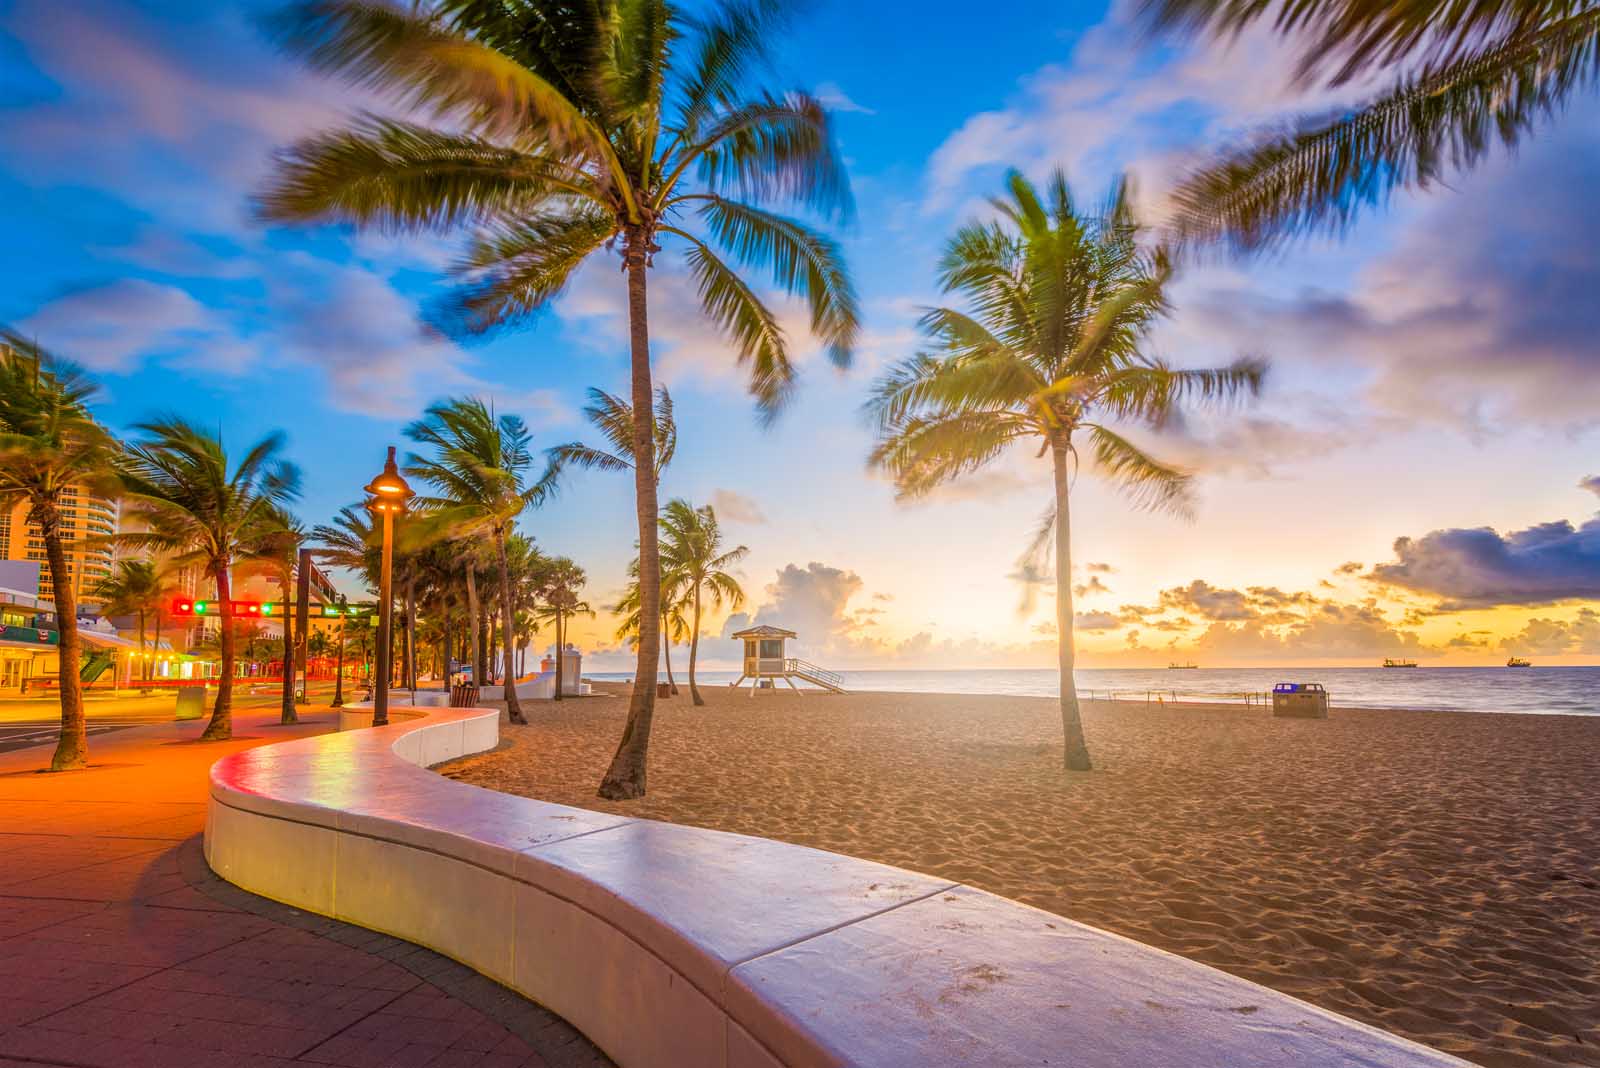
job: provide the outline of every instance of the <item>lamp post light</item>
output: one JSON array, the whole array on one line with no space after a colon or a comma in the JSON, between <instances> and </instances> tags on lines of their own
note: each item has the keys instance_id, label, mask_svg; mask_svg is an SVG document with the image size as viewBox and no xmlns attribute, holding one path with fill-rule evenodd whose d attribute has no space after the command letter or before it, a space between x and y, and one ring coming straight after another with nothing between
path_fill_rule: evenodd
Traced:
<instances>
[{"instance_id":1,"label":"lamp post light","mask_svg":"<svg viewBox=\"0 0 1600 1068\"><path fill-rule=\"evenodd\" d=\"M395 447L389 445L384 469L365 489L370 496L366 507L382 516L382 539L379 602L380 613L374 698L373 727L388 724L388 692L391 668L393 518L406 512L406 503L414 493L398 471L395 459Z\"/></svg>"}]
</instances>

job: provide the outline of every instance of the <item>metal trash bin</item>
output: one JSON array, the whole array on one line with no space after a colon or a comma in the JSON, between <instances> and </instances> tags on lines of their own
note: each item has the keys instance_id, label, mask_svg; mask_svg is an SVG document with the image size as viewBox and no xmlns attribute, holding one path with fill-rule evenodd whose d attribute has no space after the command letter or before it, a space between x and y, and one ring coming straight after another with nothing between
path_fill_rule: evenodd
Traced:
<instances>
[{"instance_id":1,"label":"metal trash bin","mask_svg":"<svg viewBox=\"0 0 1600 1068\"><path fill-rule=\"evenodd\" d=\"M204 686L180 687L176 693L175 720L192 720L202 718L205 713L206 690Z\"/></svg>"},{"instance_id":2,"label":"metal trash bin","mask_svg":"<svg viewBox=\"0 0 1600 1068\"><path fill-rule=\"evenodd\" d=\"M1273 715L1277 717L1319 719L1326 719L1328 714L1328 696L1323 686L1315 683L1280 683L1275 685L1273 693Z\"/></svg>"}]
</instances>

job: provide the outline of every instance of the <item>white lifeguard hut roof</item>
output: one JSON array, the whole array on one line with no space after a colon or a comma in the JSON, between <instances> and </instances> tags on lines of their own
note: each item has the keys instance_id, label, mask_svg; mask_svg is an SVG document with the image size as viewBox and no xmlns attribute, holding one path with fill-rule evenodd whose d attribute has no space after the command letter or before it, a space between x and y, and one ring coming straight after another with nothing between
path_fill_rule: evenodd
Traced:
<instances>
[{"instance_id":1,"label":"white lifeguard hut roof","mask_svg":"<svg viewBox=\"0 0 1600 1068\"><path fill-rule=\"evenodd\" d=\"M761 638L797 638L798 633L768 625L761 625L731 634L732 639Z\"/></svg>"}]
</instances>

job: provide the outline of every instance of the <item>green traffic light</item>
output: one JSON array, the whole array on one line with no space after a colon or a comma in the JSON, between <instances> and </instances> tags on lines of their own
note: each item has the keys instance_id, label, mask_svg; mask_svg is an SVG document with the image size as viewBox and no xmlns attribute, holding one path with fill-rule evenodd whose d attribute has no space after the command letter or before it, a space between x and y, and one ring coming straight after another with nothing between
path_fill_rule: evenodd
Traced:
<instances>
[{"instance_id":1,"label":"green traffic light","mask_svg":"<svg viewBox=\"0 0 1600 1068\"><path fill-rule=\"evenodd\" d=\"M208 607L208 603L204 601L196 601L194 605L194 611L196 615L206 614Z\"/></svg>"}]
</instances>

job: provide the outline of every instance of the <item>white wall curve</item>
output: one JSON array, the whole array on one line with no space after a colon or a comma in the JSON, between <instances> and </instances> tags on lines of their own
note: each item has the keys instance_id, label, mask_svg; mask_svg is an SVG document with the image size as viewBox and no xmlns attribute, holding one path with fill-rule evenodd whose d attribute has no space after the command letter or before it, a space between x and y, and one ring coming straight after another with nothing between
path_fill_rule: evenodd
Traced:
<instances>
[{"instance_id":1,"label":"white wall curve","mask_svg":"<svg viewBox=\"0 0 1600 1068\"><path fill-rule=\"evenodd\" d=\"M1460 1068L1467 1063L1202 965L975 889L885 865L764 839L596 812L507 795L445 779L425 767L498 744L498 711L445 708L404 722L263 746L231 755L213 766L204 848L217 874L255 893L429 946L534 999L568 1020L624 1068L759 1068L1073 1065L1097 1068Z\"/></svg>"}]
</instances>

